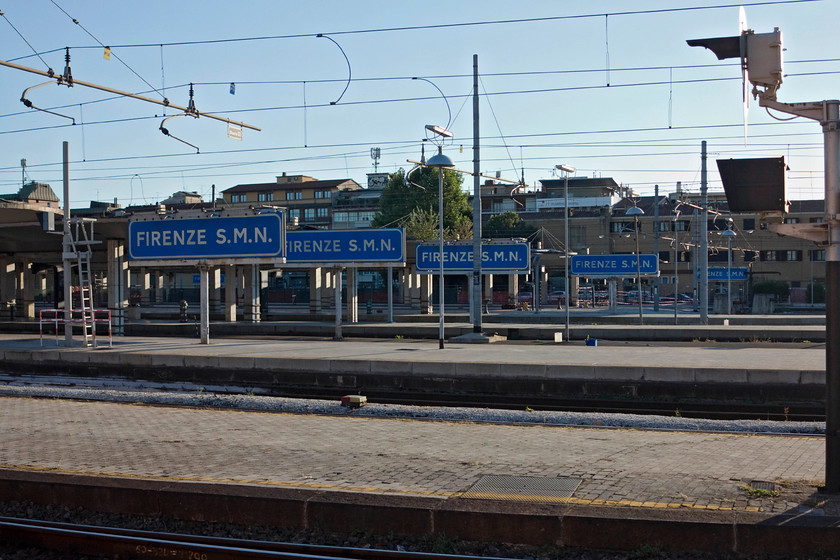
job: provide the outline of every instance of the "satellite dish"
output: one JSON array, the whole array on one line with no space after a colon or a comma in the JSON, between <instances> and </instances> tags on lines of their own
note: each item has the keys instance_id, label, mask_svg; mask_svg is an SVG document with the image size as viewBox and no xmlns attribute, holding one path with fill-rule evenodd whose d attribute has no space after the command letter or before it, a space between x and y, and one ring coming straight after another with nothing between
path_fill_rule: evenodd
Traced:
<instances>
[{"instance_id":1,"label":"satellite dish","mask_svg":"<svg viewBox=\"0 0 840 560\"><path fill-rule=\"evenodd\" d=\"M747 66L746 39L746 34L747 28L745 11L743 5L739 9L739 39L740 53L742 72L742 98L743 122L744 144L747 145L748 114L749 106L749 79Z\"/></svg>"}]
</instances>

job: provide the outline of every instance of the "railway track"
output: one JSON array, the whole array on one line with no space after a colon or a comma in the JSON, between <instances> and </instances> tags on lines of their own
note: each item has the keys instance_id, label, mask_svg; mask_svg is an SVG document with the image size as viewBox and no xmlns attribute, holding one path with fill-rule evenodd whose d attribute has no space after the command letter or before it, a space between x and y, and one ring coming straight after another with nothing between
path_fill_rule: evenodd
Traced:
<instances>
[{"instance_id":1,"label":"railway track","mask_svg":"<svg viewBox=\"0 0 840 560\"><path fill-rule=\"evenodd\" d=\"M175 533L163 533L27 519L0 517L0 545L51 551L64 554L77 554L124 559L169 558L189 560L238 560L278 558L309 560L464 560L476 557L316 545L223 538ZM480 560L490 560L484 556Z\"/></svg>"},{"instance_id":2,"label":"railway track","mask_svg":"<svg viewBox=\"0 0 840 560\"><path fill-rule=\"evenodd\" d=\"M816 422L825 421L825 409L823 402L768 403L674 400L661 400L626 397L609 397L562 395L554 396L532 395L465 394L436 392L413 393L372 388L363 388L350 391L365 395L370 403L416 406L481 408L554 412L607 413L668 416L702 419L727 420L762 420ZM125 379L100 377L96 378L58 376L16 376L0 374L0 382L36 387L67 388L83 387L132 391L137 389L189 393L189 390L175 388L171 385L144 382L136 387L127 384ZM336 401L349 391L326 387L286 387L276 387L270 394L259 393L264 396ZM252 388L229 385L217 394L240 395L253 394Z\"/></svg>"},{"instance_id":3,"label":"railway track","mask_svg":"<svg viewBox=\"0 0 840 560\"><path fill-rule=\"evenodd\" d=\"M720 402L664 401L655 400L558 396L559 397L529 396L429 394L409 394L376 390L363 390L359 393L365 395L370 402L399 405L483 408L514 410L528 410L553 412L609 413L647 415L674 416L689 418L727 420L825 421L824 403L801 403L793 405L739 402L732 403ZM313 391L310 387L298 391L286 389L274 396L293 398L336 400L343 396L333 390Z\"/></svg>"}]
</instances>

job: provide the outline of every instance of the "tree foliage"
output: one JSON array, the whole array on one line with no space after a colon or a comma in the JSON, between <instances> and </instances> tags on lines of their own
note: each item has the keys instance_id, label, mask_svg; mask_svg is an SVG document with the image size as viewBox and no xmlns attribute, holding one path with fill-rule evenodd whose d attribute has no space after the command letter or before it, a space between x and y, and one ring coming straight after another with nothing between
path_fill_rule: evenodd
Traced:
<instances>
[{"instance_id":1,"label":"tree foliage","mask_svg":"<svg viewBox=\"0 0 840 560\"><path fill-rule=\"evenodd\" d=\"M788 283L780 280L765 280L754 284L753 289L753 294L772 294L781 297L787 297L790 292L790 287Z\"/></svg>"},{"instance_id":2,"label":"tree foliage","mask_svg":"<svg viewBox=\"0 0 840 560\"><path fill-rule=\"evenodd\" d=\"M517 237L528 238L536 232L536 228L528 224L515 212L509 211L504 213L493 216L484 223L482 229L482 237L487 238L515 238Z\"/></svg>"},{"instance_id":3,"label":"tree foliage","mask_svg":"<svg viewBox=\"0 0 840 560\"><path fill-rule=\"evenodd\" d=\"M407 180L405 170L401 169L390 176L389 181L380 198L378 211L372 223L372 227L406 227L406 236L411 239L430 239L438 236L436 224L434 230L434 236L426 237L431 216L438 221L439 189L439 177L437 168L419 168ZM444 169L443 185L444 229L446 237L462 236L471 231L472 221L472 214L467 195L462 189L463 176L455 171ZM414 232L409 231L409 225Z\"/></svg>"}]
</instances>

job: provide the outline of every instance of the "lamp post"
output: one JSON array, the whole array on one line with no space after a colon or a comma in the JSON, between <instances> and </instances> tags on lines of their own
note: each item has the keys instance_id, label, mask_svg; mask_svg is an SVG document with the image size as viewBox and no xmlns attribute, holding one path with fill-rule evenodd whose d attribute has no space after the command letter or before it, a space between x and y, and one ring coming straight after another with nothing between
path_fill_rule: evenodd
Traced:
<instances>
[{"instance_id":1,"label":"lamp post","mask_svg":"<svg viewBox=\"0 0 840 560\"><path fill-rule=\"evenodd\" d=\"M731 229L731 222L729 226L721 235L725 236L727 240L727 315L732 314L731 305L732 301L731 294L731 272L732 264L731 243L733 238L737 235L736 232Z\"/></svg>"},{"instance_id":2,"label":"lamp post","mask_svg":"<svg viewBox=\"0 0 840 560\"><path fill-rule=\"evenodd\" d=\"M678 251L679 247L677 225L677 220L675 217L674 222L674 282L673 286L674 304L674 324L678 325L678 310L679 288L679 271L678 267L679 259Z\"/></svg>"},{"instance_id":3,"label":"lamp post","mask_svg":"<svg viewBox=\"0 0 840 560\"><path fill-rule=\"evenodd\" d=\"M569 263L569 219L568 188L569 174L575 172L577 168L564 164L556 165L556 169L563 171L565 175L564 188L564 284L565 312L564 341L569 341L570 337L570 310L569 308L570 302Z\"/></svg>"},{"instance_id":4,"label":"lamp post","mask_svg":"<svg viewBox=\"0 0 840 560\"><path fill-rule=\"evenodd\" d=\"M639 216L644 215L644 211L635 205L626 211L626 215L634 217L634 229L635 245L637 281L638 292L639 320L640 324L644 323L643 314L642 289L641 281L640 266L639 233Z\"/></svg>"},{"instance_id":5,"label":"lamp post","mask_svg":"<svg viewBox=\"0 0 840 560\"><path fill-rule=\"evenodd\" d=\"M454 168L454 164L450 158L442 153L442 145L438 145L438 153L431 157L425 164L429 167L437 167L439 171L439 250L438 258L439 264L439 348L444 349L444 257L443 253L444 241L443 216L443 168ZM441 127L433 125L427 125L426 128L434 133L444 137L452 137L452 133Z\"/></svg>"}]
</instances>

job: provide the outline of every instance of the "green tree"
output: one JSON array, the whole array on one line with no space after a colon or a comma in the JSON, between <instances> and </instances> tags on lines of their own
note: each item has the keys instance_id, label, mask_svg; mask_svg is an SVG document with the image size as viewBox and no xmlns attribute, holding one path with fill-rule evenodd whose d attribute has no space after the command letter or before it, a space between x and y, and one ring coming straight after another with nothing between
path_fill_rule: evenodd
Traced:
<instances>
[{"instance_id":1,"label":"green tree","mask_svg":"<svg viewBox=\"0 0 840 560\"><path fill-rule=\"evenodd\" d=\"M439 221L437 213L430 209L415 208L402 223L406 233L407 238L418 240L428 240L439 239L438 227Z\"/></svg>"},{"instance_id":2,"label":"green tree","mask_svg":"<svg viewBox=\"0 0 840 560\"><path fill-rule=\"evenodd\" d=\"M781 297L787 297L790 292L790 287L787 282L776 280L765 280L754 284L753 289L753 294L772 294Z\"/></svg>"},{"instance_id":3,"label":"green tree","mask_svg":"<svg viewBox=\"0 0 840 560\"><path fill-rule=\"evenodd\" d=\"M517 237L528 238L536 232L536 228L529 225L515 212L509 211L504 213L493 216L484 223L482 229L482 236L485 238L515 238Z\"/></svg>"},{"instance_id":4,"label":"green tree","mask_svg":"<svg viewBox=\"0 0 840 560\"><path fill-rule=\"evenodd\" d=\"M372 227L405 227L414 210L424 212L413 217L415 226L418 221L428 220L430 212L437 218L439 198L439 177L437 168L421 168L411 173L410 182L406 177L405 170L401 169L392 175L380 198L378 211L372 223ZM444 230L446 236L462 235L471 229L472 214L467 195L461 188L463 180L463 174L444 168L443 187L444 211ZM407 231L407 237L412 238L411 234Z\"/></svg>"}]
</instances>

